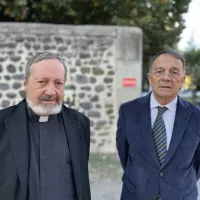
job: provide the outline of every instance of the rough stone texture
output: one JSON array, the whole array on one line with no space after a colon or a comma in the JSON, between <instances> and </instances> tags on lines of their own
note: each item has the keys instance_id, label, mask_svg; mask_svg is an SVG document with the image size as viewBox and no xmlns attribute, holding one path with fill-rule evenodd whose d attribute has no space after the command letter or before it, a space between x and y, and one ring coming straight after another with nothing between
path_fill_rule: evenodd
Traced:
<instances>
[{"instance_id":1,"label":"rough stone texture","mask_svg":"<svg viewBox=\"0 0 200 200\"><path fill-rule=\"evenodd\" d=\"M94 118L100 118L100 112L94 111L89 111L88 114L89 117Z\"/></svg>"},{"instance_id":2,"label":"rough stone texture","mask_svg":"<svg viewBox=\"0 0 200 200\"><path fill-rule=\"evenodd\" d=\"M98 93L104 91L105 88L104 85L98 85L95 87L95 91Z\"/></svg>"},{"instance_id":3,"label":"rough stone texture","mask_svg":"<svg viewBox=\"0 0 200 200\"><path fill-rule=\"evenodd\" d=\"M100 104L96 104L96 108L98 108L98 109L102 107Z\"/></svg>"},{"instance_id":4,"label":"rough stone texture","mask_svg":"<svg viewBox=\"0 0 200 200\"><path fill-rule=\"evenodd\" d=\"M19 91L19 93L21 97L21 98L25 98L25 92L26 91L23 90Z\"/></svg>"},{"instance_id":5,"label":"rough stone texture","mask_svg":"<svg viewBox=\"0 0 200 200\"><path fill-rule=\"evenodd\" d=\"M82 98L85 96L85 93L79 93L79 97Z\"/></svg>"},{"instance_id":6,"label":"rough stone texture","mask_svg":"<svg viewBox=\"0 0 200 200\"><path fill-rule=\"evenodd\" d=\"M10 64L7 66L7 68L8 72L13 73L17 72L16 71L16 69L14 65Z\"/></svg>"},{"instance_id":7,"label":"rough stone texture","mask_svg":"<svg viewBox=\"0 0 200 200\"><path fill-rule=\"evenodd\" d=\"M107 77L105 78L104 79L104 83L112 83L113 82L113 78L109 78Z\"/></svg>"},{"instance_id":8,"label":"rough stone texture","mask_svg":"<svg viewBox=\"0 0 200 200\"><path fill-rule=\"evenodd\" d=\"M17 62L21 60L21 57L19 56L11 56L10 59L11 61L16 62Z\"/></svg>"},{"instance_id":9,"label":"rough stone texture","mask_svg":"<svg viewBox=\"0 0 200 200\"><path fill-rule=\"evenodd\" d=\"M115 72L113 71L108 71L108 75L114 75Z\"/></svg>"},{"instance_id":10,"label":"rough stone texture","mask_svg":"<svg viewBox=\"0 0 200 200\"><path fill-rule=\"evenodd\" d=\"M81 58L83 59L90 58L90 54L86 53L81 53L80 55L80 59Z\"/></svg>"},{"instance_id":11,"label":"rough stone texture","mask_svg":"<svg viewBox=\"0 0 200 200\"><path fill-rule=\"evenodd\" d=\"M70 73L75 73L76 72L76 68L71 68L70 71Z\"/></svg>"},{"instance_id":12,"label":"rough stone texture","mask_svg":"<svg viewBox=\"0 0 200 200\"><path fill-rule=\"evenodd\" d=\"M82 90L90 91L91 89L91 87L89 86L83 86L85 87L80 87L81 91Z\"/></svg>"},{"instance_id":13,"label":"rough stone texture","mask_svg":"<svg viewBox=\"0 0 200 200\"><path fill-rule=\"evenodd\" d=\"M93 74L96 75L100 75L104 74L104 70L101 69L96 67L97 68L93 68Z\"/></svg>"},{"instance_id":14,"label":"rough stone texture","mask_svg":"<svg viewBox=\"0 0 200 200\"><path fill-rule=\"evenodd\" d=\"M91 119L91 152L115 152L115 138L117 115L120 103L130 99L126 96L133 98L140 96L141 86L141 55L142 33L140 29L135 27L99 26L74 26L45 24L23 23L0 23L0 109L17 103L26 96L23 90L24 68L28 58L38 52L47 51L58 53L63 57L68 68L68 74L66 86L71 86L65 89L64 103L82 112ZM123 77L129 77L134 75L137 79L137 87L133 88L123 88L122 83Z\"/></svg>"},{"instance_id":15,"label":"rough stone texture","mask_svg":"<svg viewBox=\"0 0 200 200\"><path fill-rule=\"evenodd\" d=\"M12 78L8 75L5 75L4 78L6 81L10 80Z\"/></svg>"},{"instance_id":16,"label":"rough stone texture","mask_svg":"<svg viewBox=\"0 0 200 200\"><path fill-rule=\"evenodd\" d=\"M17 82L16 82L14 83L13 84L13 89L19 89L20 88L22 84Z\"/></svg>"},{"instance_id":17,"label":"rough stone texture","mask_svg":"<svg viewBox=\"0 0 200 200\"><path fill-rule=\"evenodd\" d=\"M97 80L95 79L97 78L91 77L90 80L91 83L96 83Z\"/></svg>"},{"instance_id":18,"label":"rough stone texture","mask_svg":"<svg viewBox=\"0 0 200 200\"><path fill-rule=\"evenodd\" d=\"M81 107L86 110L88 110L92 108L92 103L88 102L84 103L81 103L80 106Z\"/></svg>"},{"instance_id":19,"label":"rough stone texture","mask_svg":"<svg viewBox=\"0 0 200 200\"><path fill-rule=\"evenodd\" d=\"M15 74L17 75L13 75L12 78L18 80L23 80L24 78L24 74Z\"/></svg>"},{"instance_id":20,"label":"rough stone texture","mask_svg":"<svg viewBox=\"0 0 200 200\"><path fill-rule=\"evenodd\" d=\"M81 72L84 73L89 73L90 72L90 68L86 67L82 67L84 68L81 68Z\"/></svg>"},{"instance_id":21,"label":"rough stone texture","mask_svg":"<svg viewBox=\"0 0 200 200\"><path fill-rule=\"evenodd\" d=\"M88 83L88 77L84 75L77 75L76 78L76 82L79 84L84 84Z\"/></svg>"},{"instance_id":22,"label":"rough stone texture","mask_svg":"<svg viewBox=\"0 0 200 200\"><path fill-rule=\"evenodd\" d=\"M0 90L8 90L9 89L9 85L6 83L0 83Z\"/></svg>"},{"instance_id":23,"label":"rough stone texture","mask_svg":"<svg viewBox=\"0 0 200 200\"><path fill-rule=\"evenodd\" d=\"M77 60L76 63L77 66L80 66L81 65L81 61L79 60Z\"/></svg>"},{"instance_id":24,"label":"rough stone texture","mask_svg":"<svg viewBox=\"0 0 200 200\"><path fill-rule=\"evenodd\" d=\"M2 100L0 106L3 108L5 108L9 106L10 104L11 103L7 100Z\"/></svg>"},{"instance_id":25,"label":"rough stone texture","mask_svg":"<svg viewBox=\"0 0 200 200\"><path fill-rule=\"evenodd\" d=\"M8 57L0 57L0 62L4 62L7 58Z\"/></svg>"},{"instance_id":26,"label":"rough stone texture","mask_svg":"<svg viewBox=\"0 0 200 200\"><path fill-rule=\"evenodd\" d=\"M92 102L99 101L99 97L100 96L96 95L92 97L91 100Z\"/></svg>"},{"instance_id":27,"label":"rough stone texture","mask_svg":"<svg viewBox=\"0 0 200 200\"><path fill-rule=\"evenodd\" d=\"M97 121L96 125L98 126L102 126L106 125L107 121L103 120L99 121Z\"/></svg>"},{"instance_id":28,"label":"rough stone texture","mask_svg":"<svg viewBox=\"0 0 200 200\"><path fill-rule=\"evenodd\" d=\"M113 106L113 104L105 104L105 108L112 108Z\"/></svg>"},{"instance_id":29,"label":"rough stone texture","mask_svg":"<svg viewBox=\"0 0 200 200\"><path fill-rule=\"evenodd\" d=\"M11 99L15 98L16 96L16 94L14 93L7 93L6 96Z\"/></svg>"}]
</instances>

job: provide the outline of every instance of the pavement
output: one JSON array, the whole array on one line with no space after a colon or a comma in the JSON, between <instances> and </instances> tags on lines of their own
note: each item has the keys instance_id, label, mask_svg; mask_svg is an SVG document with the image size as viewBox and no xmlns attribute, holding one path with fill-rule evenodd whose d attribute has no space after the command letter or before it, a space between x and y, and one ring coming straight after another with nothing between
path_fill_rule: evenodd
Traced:
<instances>
[{"instance_id":1,"label":"pavement","mask_svg":"<svg viewBox=\"0 0 200 200\"><path fill-rule=\"evenodd\" d=\"M112 180L106 179L99 179L101 180L93 181L91 183L91 194L92 200L118 200L120 199L121 187L121 181Z\"/></svg>"}]
</instances>

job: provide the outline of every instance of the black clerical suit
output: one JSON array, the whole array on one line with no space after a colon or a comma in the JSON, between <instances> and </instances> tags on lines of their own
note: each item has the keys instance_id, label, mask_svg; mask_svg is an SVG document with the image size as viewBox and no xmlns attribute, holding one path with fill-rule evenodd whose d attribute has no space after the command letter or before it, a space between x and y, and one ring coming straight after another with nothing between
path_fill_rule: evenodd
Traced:
<instances>
[{"instance_id":1,"label":"black clerical suit","mask_svg":"<svg viewBox=\"0 0 200 200\"><path fill-rule=\"evenodd\" d=\"M7 108L0 111L0 200L28 200L28 192L30 164L31 142L29 131L27 107L26 101L24 100L17 105ZM66 136L69 150L70 153L71 165L73 172L73 176L77 199L80 200L91 200L88 173L88 164L89 154L90 138L89 119L82 114L72 109L63 106L62 111L60 115L63 121Z\"/></svg>"}]
</instances>

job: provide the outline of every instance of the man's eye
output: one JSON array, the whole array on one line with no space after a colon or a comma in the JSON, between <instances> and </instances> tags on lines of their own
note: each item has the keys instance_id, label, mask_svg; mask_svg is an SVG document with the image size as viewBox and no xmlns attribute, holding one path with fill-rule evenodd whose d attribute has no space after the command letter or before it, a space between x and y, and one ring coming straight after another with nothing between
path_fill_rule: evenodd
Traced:
<instances>
[{"instance_id":1,"label":"man's eye","mask_svg":"<svg viewBox=\"0 0 200 200\"><path fill-rule=\"evenodd\" d=\"M156 71L157 74L162 74L164 72L162 71Z\"/></svg>"},{"instance_id":2,"label":"man's eye","mask_svg":"<svg viewBox=\"0 0 200 200\"><path fill-rule=\"evenodd\" d=\"M43 80L36 82L41 86L45 85L47 82L45 81L41 81Z\"/></svg>"},{"instance_id":3,"label":"man's eye","mask_svg":"<svg viewBox=\"0 0 200 200\"><path fill-rule=\"evenodd\" d=\"M62 86L64 84L61 82L56 82L57 87L58 86Z\"/></svg>"},{"instance_id":4,"label":"man's eye","mask_svg":"<svg viewBox=\"0 0 200 200\"><path fill-rule=\"evenodd\" d=\"M179 74L179 73L175 71L173 71L169 73L173 74Z\"/></svg>"}]
</instances>

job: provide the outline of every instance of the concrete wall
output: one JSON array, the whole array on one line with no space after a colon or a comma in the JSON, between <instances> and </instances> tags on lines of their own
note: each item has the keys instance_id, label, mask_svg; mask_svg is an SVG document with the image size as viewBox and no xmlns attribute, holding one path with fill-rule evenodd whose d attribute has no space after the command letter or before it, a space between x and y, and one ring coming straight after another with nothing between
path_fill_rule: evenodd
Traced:
<instances>
[{"instance_id":1,"label":"concrete wall","mask_svg":"<svg viewBox=\"0 0 200 200\"><path fill-rule=\"evenodd\" d=\"M142 59L142 32L139 28L133 27L101 26L77 26L57 25L43 24L21 23L0 23L0 108L4 108L11 105L17 104L25 95L22 84L24 76L24 67L28 58L37 52L48 51L59 53L64 58L68 68L68 79L66 85L64 103L69 106L77 109L89 117L91 122L91 151L96 152L115 152L115 139L116 123L118 115L118 109L121 103L131 99L137 98L141 95ZM123 78L136 78L136 86L132 87L123 87Z\"/></svg>"}]
</instances>

